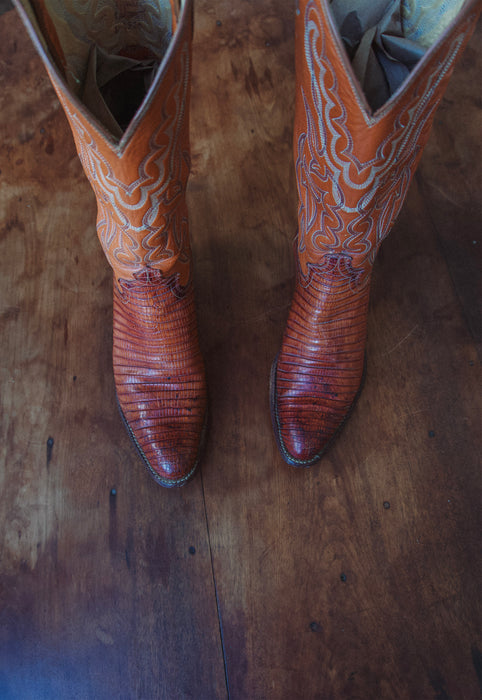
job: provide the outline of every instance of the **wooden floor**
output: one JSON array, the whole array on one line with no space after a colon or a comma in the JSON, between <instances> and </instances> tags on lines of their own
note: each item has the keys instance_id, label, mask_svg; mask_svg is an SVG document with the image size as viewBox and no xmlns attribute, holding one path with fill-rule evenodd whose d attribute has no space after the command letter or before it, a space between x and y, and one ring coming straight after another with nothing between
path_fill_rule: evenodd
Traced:
<instances>
[{"instance_id":1,"label":"wooden floor","mask_svg":"<svg viewBox=\"0 0 482 700\"><path fill-rule=\"evenodd\" d=\"M192 109L192 169L189 198L200 330L208 371L211 407L210 434L201 472L183 490L163 490L148 477L128 438L116 409L111 363L111 274L95 235L95 201L77 158L68 125L42 68L13 10L0 16L0 229L1 297L0 696L1 700L86 699L378 700L472 700L480 697L482 678L480 595L481 475L478 453L480 430L480 352L481 144L481 33L471 41L437 115L431 138L401 216L377 261L369 318L368 373L365 389L349 424L322 463L308 471L287 467L276 450L269 416L268 375L280 341L293 286L296 195L291 151L294 87L293 3L276 0L197 0Z\"/></svg>"}]
</instances>

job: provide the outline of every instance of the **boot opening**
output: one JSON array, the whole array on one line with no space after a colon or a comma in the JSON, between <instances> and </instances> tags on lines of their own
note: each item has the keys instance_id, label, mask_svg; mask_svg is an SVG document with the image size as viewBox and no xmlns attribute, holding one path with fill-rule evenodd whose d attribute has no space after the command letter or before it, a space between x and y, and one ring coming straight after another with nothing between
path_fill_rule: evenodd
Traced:
<instances>
[{"instance_id":1,"label":"boot opening","mask_svg":"<svg viewBox=\"0 0 482 700\"><path fill-rule=\"evenodd\" d=\"M42 37L55 64L71 90L103 125L117 138L121 137L140 106L153 80L175 30L182 0L29 0L23 0L23 5L35 15Z\"/></svg>"},{"instance_id":2,"label":"boot opening","mask_svg":"<svg viewBox=\"0 0 482 700\"><path fill-rule=\"evenodd\" d=\"M357 77L365 93L368 103L374 111L382 106L403 82L420 59L455 18L464 4L466 0L330 0L330 9Z\"/></svg>"}]
</instances>

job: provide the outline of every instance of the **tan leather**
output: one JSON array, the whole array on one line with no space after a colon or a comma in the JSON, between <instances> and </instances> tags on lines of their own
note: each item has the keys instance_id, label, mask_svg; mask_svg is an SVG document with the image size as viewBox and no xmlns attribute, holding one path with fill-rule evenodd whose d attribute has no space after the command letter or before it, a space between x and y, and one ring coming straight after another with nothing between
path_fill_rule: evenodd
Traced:
<instances>
[{"instance_id":1,"label":"tan leather","mask_svg":"<svg viewBox=\"0 0 482 700\"><path fill-rule=\"evenodd\" d=\"M427 140L436 108L443 95L455 63L469 39L481 7L480 0L470 1L427 52L395 94L375 114L371 111L356 79L330 12L327 0L298 0L296 21L296 112L294 132L294 152L299 198L299 224L297 248L298 271L295 291L280 352L273 366L271 385L271 406L276 439L284 459L292 465L307 466L318 461L347 417L359 393L363 376L368 300L372 268L379 246L388 233L399 211Z\"/></svg>"},{"instance_id":2,"label":"tan leather","mask_svg":"<svg viewBox=\"0 0 482 700\"><path fill-rule=\"evenodd\" d=\"M20 4L17 0L17 7L40 53L70 124L80 159L97 199L97 231L101 244L114 273L114 373L119 404L128 428L150 472L164 486L182 485L196 468L206 419L206 388L203 363L199 348L193 297L188 217L185 195L190 163L189 150L189 101L192 33L192 0L184 0L177 21L177 28L148 93L122 137L118 139L103 126L67 86L46 46L58 43L43 36L26 1Z\"/></svg>"}]
</instances>

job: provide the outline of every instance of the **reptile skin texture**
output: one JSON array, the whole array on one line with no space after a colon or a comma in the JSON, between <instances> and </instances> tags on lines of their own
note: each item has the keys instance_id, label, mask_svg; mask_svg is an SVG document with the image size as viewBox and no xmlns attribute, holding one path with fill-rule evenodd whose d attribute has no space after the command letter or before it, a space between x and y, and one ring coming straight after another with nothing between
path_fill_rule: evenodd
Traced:
<instances>
[{"instance_id":1,"label":"reptile skin texture","mask_svg":"<svg viewBox=\"0 0 482 700\"><path fill-rule=\"evenodd\" d=\"M298 0L296 14L296 107L294 133L294 153L299 199L297 249L297 273L294 293L280 350L272 368L270 386L271 411L276 442L285 461L294 466L309 466L320 460L347 419L360 393L364 376L366 333L370 282L373 265L380 245L389 232L400 210L428 137L436 108L444 93L455 63L471 35L481 8L480 0L470 1L424 56L394 95L373 114L355 77L330 12L327 0Z\"/></svg>"},{"instance_id":2,"label":"reptile skin texture","mask_svg":"<svg viewBox=\"0 0 482 700\"><path fill-rule=\"evenodd\" d=\"M200 441L204 427L206 408L206 392L203 361L198 345L193 288L175 289L172 278L168 280L158 271L147 269L134 280L121 280L120 284L114 286L113 361L118 400L128 428L152 476L163 485L181 484L188 478L197 461Z\"/></svg>"},{"instance_id":3,"label":"reptile skin texture","mask_svg":"<svg viewBox=\"0 0 482 700\"><path fill-rule=\"evenodd\" d=\"M151 475L162 486L181 486L192 476L199 461L206 426L207 396L204 367L199 345L192 279L188 219L185 194L190 165L189 148L189 103L192 31L192 0L184 0L178 19L176 31L147 95L120 140L115 139L68 89L44 44L55 44L55 38L45 37L19 2L17 7L39 52L71 126L78 154L97 199L97 233L106 256L113 269L114 287L113 316L113 364L118 404L126 427Z\"/></svg>"}]
</instances>

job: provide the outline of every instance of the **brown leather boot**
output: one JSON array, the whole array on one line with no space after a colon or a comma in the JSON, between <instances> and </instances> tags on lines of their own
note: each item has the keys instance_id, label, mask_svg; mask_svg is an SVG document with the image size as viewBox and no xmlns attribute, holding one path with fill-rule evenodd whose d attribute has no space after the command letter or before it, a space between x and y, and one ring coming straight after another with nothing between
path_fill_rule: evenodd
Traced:
<instances>
[{"instance_id":1,"label":"brown leather boot","mask_svg":"<svg viewBox=\"0 0 482 700\"><path fill-rule=\"evenodd\" d=\"M15 0L18 9L42 59L70 123L81 163L96 195L98 208L97 229L99 239L114 273L113 363L118 402L126 427L152 477L163 486L183 485L196 469L205 429L207 402L204 367L198 341L191 271L191 259L185 191L189 172L189 103L192 27L192 0L160 0L158 6L141 0L126 3L92 0Z\"/></svg>"},{"instance_id":2,"label":"brown leather boot","mask_svg":"<svg viewBox=\"0 0 482 700\"><path fill-rule=\"evenodd\" d=\"M481 7L480 0L454 0L452 18L434 1L398 3L398 22L402 4L409 43L422 34L420 53L408 67L384 55L387 43L383 33L396 15L395 11L375 30L369 29L357 46L351 42L361 25L357 14L372 11L377 0L361 4L346 0L319 0L298 0L296 15L296 111L294 133L294 152L299 198L296 287L280 351L273 365L271 377L271 404L274 433L283 458L293 466L309 466L318 461L346 420L362 387L371 270L380 244L387 235L399 211L426 142L437 105L442 98L455 63L469 39ZM380 63L389 65L384 87L398 78L391 95L381 97L375 88L381 77L366 72L380 50ZM400 36L387 37L397 51L405 52ZM336 24L335 17L343 7L354 10ZM381 49L372 43L381 38ZM422 35L430 26L433 34ZM353 52L351 64L347 49ZM441 19L447 25L440 30ZM361 68L359 79L354 71Z\"/></svg>"}]
</instances>

